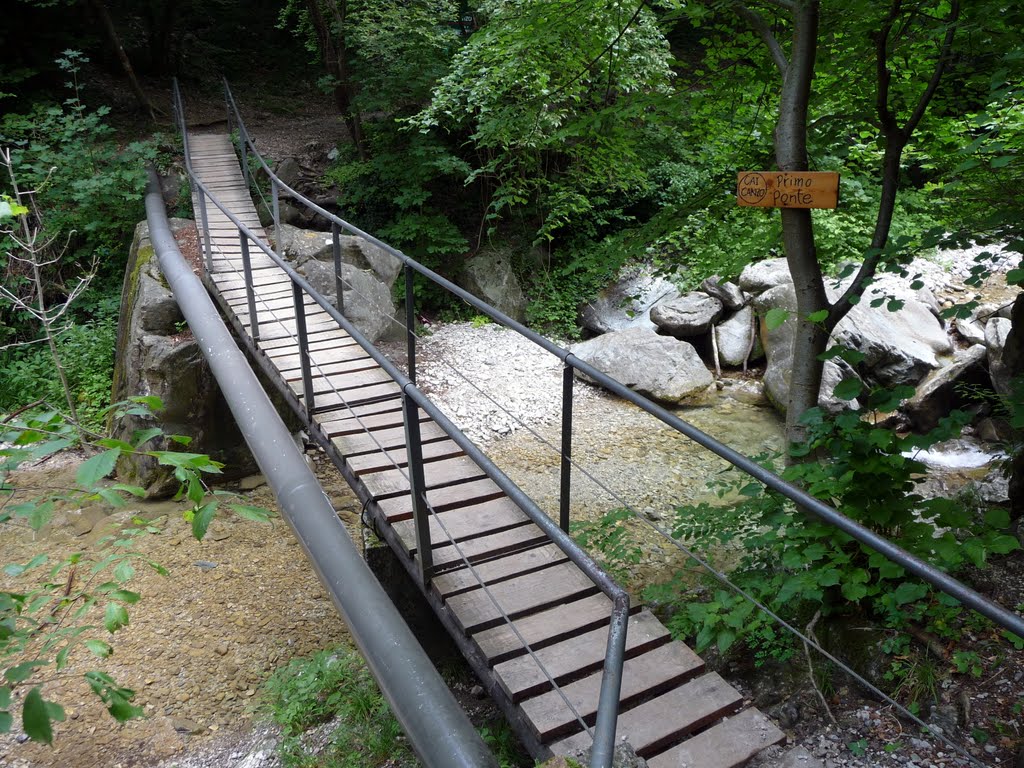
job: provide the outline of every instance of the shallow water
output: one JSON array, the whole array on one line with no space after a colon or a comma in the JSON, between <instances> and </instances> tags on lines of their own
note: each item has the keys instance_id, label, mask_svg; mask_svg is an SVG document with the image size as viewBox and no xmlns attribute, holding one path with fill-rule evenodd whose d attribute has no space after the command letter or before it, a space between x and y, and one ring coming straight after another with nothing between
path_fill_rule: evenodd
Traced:
<instances>
[{"instance_id":1,"label":"shallow water","mask_svg":"<svg viewBox=\"0 0 1024 768\"><path fill-rule=\"evenodd\" d=\"M979 443L965 439L956 439L937 444L932 449L910 452L906 452L904 455L922 462L930 467L940 470L960 470L981 468L1005 457L1005 453L988 451Z\"/></svg>"},{"instance_id":2,"label":"shallow water","mask_svg":"<svg viewBox=\"0 0 1024 768\"><path fill-rule=\"evenodd\" d=\"M708 494L706 484L729 467L725 461L633 405L603 393L574 414L572 456L577 465L572 472L571 509L573 519L593 519L610 510L626 506L649 518L670 520L672 510L679 504L692 502ZM744 401L729 394L718 394L705 406L675 409L676 415L725 444L749 456L782 450L783 424L772 408ZM558 513L560 425L555 423L534 427L534 435L524 429L488 445L486 453L550 514Z\"/></svg>"}]
</instances>

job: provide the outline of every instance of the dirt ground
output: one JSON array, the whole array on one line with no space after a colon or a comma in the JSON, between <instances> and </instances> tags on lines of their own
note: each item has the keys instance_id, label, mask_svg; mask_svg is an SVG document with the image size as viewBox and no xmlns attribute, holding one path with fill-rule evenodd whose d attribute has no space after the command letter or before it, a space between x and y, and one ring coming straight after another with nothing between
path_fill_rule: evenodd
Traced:
<instances>
[{"instance_id":1,"label":"dirt ground","mask_svg":"<svg viewBox=\"0 0 1024 768\"><path fill-rule=\"evenodd\" d=\"M64 705L69 719L56 725L54 747L18 740L19 727L0 740L0 766L7 768L124 768L155 765L175 756L207 749L216 741L233 742L248 736L253 730L258 687L271 671L291 659L350 642L347 631L288 528L279 517L270 526L220 514L201 543L193 539L176 502L145 502L108 516L96 508L62 510L37 538L28 527L5 526L0 541L0 565L23 563L41 551L54 563L75 552L97 552L99 540L139 515L149 518L160 533L139 536L135 550L170 571L166 578L137 560L137 574L128 587L144 597L130 609L130 624L110 637L101 627L89 635L108 640L116 651L102 663L83 649L73 654L65 671L41 673L45 696ZM146 717L118 725L82 679L82 673L96 667L110 673L120 685L137 691L134 703L144 708ZM321 473L325 489L358 542L359 505L346 485ZM17 482L55 487L70 485L74 464L56 468L44 466ZM273 507L273 497L265 485L248 493L249 503ZM16 580L0 572L0 582L7 588L25 589L31 582L28 573ZM102 605L91 618L98 624L102 621ZM28 685L15 690L16 699L26 694ZM29 572L42 579L48 568Z\"/></svg>"}]
</instances>

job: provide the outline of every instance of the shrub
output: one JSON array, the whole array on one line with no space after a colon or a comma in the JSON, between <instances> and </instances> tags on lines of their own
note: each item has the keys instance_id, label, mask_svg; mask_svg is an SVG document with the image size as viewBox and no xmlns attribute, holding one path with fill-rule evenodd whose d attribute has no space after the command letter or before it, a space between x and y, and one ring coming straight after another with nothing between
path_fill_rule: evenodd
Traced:
<instances>
[{"instance_id":1,"label":"shrub","mask_svg":"<svg viewBox=\"0 0 1024 768\"><path fill-rule=\"evenodd\" d=\"M919 624L941 638L955 639L958 602L911 576L900 566L832 526L805 514L786 498L755 483L728 478L718 485L719 493L738 492L740 502L720 507L702 505L678 508L674 533L704 557L723 550L734 553L736 564L729 576L738 586L790 622L805 623L819 611L824 615L858 612L896 629ZM1020 547L1016 539L1004 533L1009 521L1007 511L993 508L980 518L951 498L925 498L916 491L927 470L912 454L958 434L967 418L956 411L928 434L903 436L870 422L867 411L849 410L831 418L814 408L803 418L810 431L809 442L796 452L809 460L789 466L782 475L857 521L899 543L905 550L949 573L970 565L982 569L991 555L1004 554ZM714 643L723 652L739 640L756 649L778 642L772 620L740 595L718 588L707 602L686 601L669 623L676 635L695 636L698 651ZM648 599L679 601L679 582L649 588ZM867 408L893 407L905 393L872 393Z\"/></svg>"}]
</instances>

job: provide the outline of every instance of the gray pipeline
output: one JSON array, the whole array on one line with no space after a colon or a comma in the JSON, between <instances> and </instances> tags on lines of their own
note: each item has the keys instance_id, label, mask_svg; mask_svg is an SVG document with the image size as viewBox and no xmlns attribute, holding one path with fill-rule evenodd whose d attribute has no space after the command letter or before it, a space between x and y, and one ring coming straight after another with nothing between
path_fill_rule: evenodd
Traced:
<instances>
[{"instance_id":1,"label":"gray pipeline","mask_svg":"<svg viewBox=\"0 0 1024 768\"><path fill-rule=\"evenodd\" d=\"M157 177L151 169L145 200L151 240L164 275L220 387L244 438L276 497L282 513L347 626L421 762L429 768L498 768L496 761L357 550L336 513L221 318L205 288L185 262L170 231Z\"/></svg>"}]
</instances>

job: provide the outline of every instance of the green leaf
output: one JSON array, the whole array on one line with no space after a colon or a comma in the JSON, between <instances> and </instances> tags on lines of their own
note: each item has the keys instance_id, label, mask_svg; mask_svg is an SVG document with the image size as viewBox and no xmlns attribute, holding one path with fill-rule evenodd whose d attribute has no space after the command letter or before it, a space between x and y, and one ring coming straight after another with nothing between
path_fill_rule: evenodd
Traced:
<instances>
[{"instance_id":1,"label":"green leaf","mask_svg":"<svg viewBox=\"0 0 1024 768\"><path fill-rule=\"evenodd\" d=\"M25 732L30 739L48 744L52 744L53 737L51 715L42 697L40 687L35 687L26 695L22 712L22 724Z\"/></svg>"},{"instance_id":2,"label":"green leaf","mask_svg":"<svg viewBox=\"0 0 1024 768\"><path fill-rule=\"evenodd\" d=\"M132 443L134 448L138 448L150 440L163 434L163 430L158 427L154 427L134 432L132 436Z\"/></svg>"},{"instance_id":3,"label":"green leaf","mask_svg":"<svg viewBox=\"0 0 1024 768\"><path fill-rule=\"evenodd\" d=\"M11 689L7 686L0 686L0 709L5 709L9 707L11 702Z\"/></svg>"},{"instance_id":4,"label":"green leaf","mask_svg":"<svg viewBox=\"0 0 1024 768\"><path fill-rule=\"evenodd\" d=\"M108 711L118 722L124 722L134 718L143 716L144 712L142 708L130 704L129 699L120 693L111 693ZM119 689L119 691L124 691L129 689ZM134 692L129 691L133 697Z\"/></svg>"},{"instance_id":5,"label":"green leaf","mask_svg":"<svg viewBox=\"0 0 1024 768\"><path fill-rule=\"evenodd\" d=\"M33 673L35 668L43 666L47 663L41 660L34 660L16 665L9 668L5 671L4 676L9 682L14 683L22 682L30 677Z\"/></svg>"},{"instance_id":6,"label":"green leaf","mask_svg":"<svg viewBox=\"0 0 1024 768\"><path fill-rule=\"evenodd\" d=\"M128 493L138 498L145 498L146 492L142 487L126 484L118 483L111 486L112 490Z\"/></svg>"},{"instance_id":7,"label":"green leaf","mask_svg":"<svg viewBox=\"0 0 1024 768\"><path fill-rule=\"evenodd\" d=\"M211 473L220 473L223 464L212 460L208 455L181 452L161 451L151 451L147 454L156 457L159 464L170 466Z\"/></svg>"},{"instance_id":8,"label":"green leaf","mask_svg":"<svg viewBox=\"0 0 1024 768\"><path fill-rule=\"evenodd\" d=\"M129 398L130 402L141 404L146 406L153 411L158 411L163 409L163 401L157 396L134 396Z\"/></svg>"},{"instance_id":9,"label":"green leaf","mask_svg":"<svg viewBox=\"0 0 1024 768\"><path fill-rule=\"evenodd\" d=\"M91 489L102 479L111 473L121 452L120 448L112 448L85 461L78 469L76 473L76 482L81 488Z\"/></svg>"},{"instance_id":10,"label":"green leaf","mask_svg":"<svg viewBox=\"0 0 1024 768\"><path fill-rule=\"evenodd\" d=\"M852 602L856 602L863 598L867 593L867 587L861 583L844 583L841 590L844 597Z\"/></svg>"},{"instance_id":11,"label":"green leaf","mask_svg":"<svg viewBox=\"0 0 1024 768\"><path fill-rule=\"evenodd\" d=\"M230 504L229 507L234 513L245 519L258 522L268 522L276 515L273 511L262 507L237 504Z\"/></svg>"},{"instance_id":12,"label":"green leaf","mask_svg":"<svg viewBox=\"0 0 1024 768\"><path fill-rule=\"evenodd\" d=\"M986 512L984 519L987 526L996 529L1006 529L1010 524L1010 518L1008 510L999 507L995 507Z\"/></svg>"},{"instance_id":13,"label":"green leaf","mask_svg":"<svg viewBox=\"0 0 1024 768\"><path fill-rule=\"evenodd\" d=\"M123 606L112 602L107 604L104 616L104 625L108 632L113 633L119 629L129 624L129 616L127 611Z\"/></svg>"},{"instance_id":14,"label":"green leaf","mask_svg":"<svg viewBox=\"0 0 1024 768\"><path fill-rule=\"evenodd\" d=\"M898 605L903 605L920 599L928 593L928 587L922 584L910 582L903 582L893 593L893 597Z\"/></svg>"},{"instance_id":15,"label":"green leaf","mask_svg":"<svg viewBox=\"0 0 1024 768\"><path fill-rule=\"evenodd\" d=\"M119 601L128 604L135 604L141 599L141 595L138 593L122 589L117 589L108 594L108 599Z\"/></svg>"},{"instance_id":16,"label":"green leaf","mask_svg":"<svg viewBox=\"0 0 1024 768\"><path fill-rule=\"evenodd\" d=\"M8 733L11 729L13 722L12 715L6 711L0 711L0 733Z\"/></svg>"},{"instance_id":17,"label":"green leaf","mask_svg":"<svg viewBox=\"0 0 1024 768\"><path fill-rule=\"evenodd\" d=\"M42 503L33 505L30 514L28 514L28 522L33 531L37 532L47 525L52 516L55 506L52 501L47 501Z\"/></svg>"},{"instance_id":18,"label":"green leaf","mask_svg":"<svg viewBox=\"0 0 1024 768\"><path fill-rule=\"evenodd\" d=\"M97 639L85 640L85 645L89 651L100 658L106 658L113 654L113 648L107 643Z\"/></svg>"},{"instance_id":19,"label":"green leaf","mask_svg":"<svg viewBox=\"0 0 1024 768\"><path fill-rule=\"evenodd\" d=\"M780 308L773 308L766 313L765 318L765 322L766 326L769 331L776 329L783 325L790 316L790 311Z\"/></svg>"},{"instance_id":20,"label":"green leaf","mask_svg":"<svg viewBox=\"0 0 1024 768\"><path fill-rule=\"evenodd\" d=\"M833 394L838 398L842 400L852 400L857 398L863 391L863 384L859 379L853 378L847 378L838 383L833 390Z\"/></svg>"},{"instance_id":21,"label":"green leaf","mask_svg":"<svg viewBox=\"0 0 1024 768\"><path fill-rule=\"evenodd\" d=\"M717 646L720 653L724 653L732 646L736 639L736 633L730 629L722 629L717 636Z\"/></svg>"},{"instance_id":22,"label":"green leaf","mask_svg":"<svg viewBox=\"0 0 1024 768\"><path fill-rule=\"evenodd\" d=\"M117 565L114 570L114 577L118 582L123 583L129 581L135 574L135 569L126 559Z\"/></svg>"},{"instance_id":23,"label":"green leaf","mask_svg":"<svg viewBox=\"0 0 1024 768\"><path fill-rule=\"evenodd\" d=\"M203 505L195 510L194 516L192 520L192 532L194 537L198 540L202 540L206 533L209 525L216 513L217 507L217 502L213 501Z\"/></svg>"},{"instance_id":24,"label":"green leaf","mask_svg":"<svg viewBox=\"0 0 1024 768\"><path fill-rule=\"evenodd\" d=\"M840 583L842 575L841 571L836 568L830 568L821 572L818 577L818 584L823 587L834 586Z\"/></svg>"},{"instance_id":25,"label":"green leaf","mask_svg":"<svg viewBox=\"0 0 1024 768\"><path fill-rule=\"evenodd\" d=\"M807 320L812 323L818 324L824 322L828 318L829 312L828 310L822 310L812 313L807 316Z\"/></svg>"},{"instance_id":26,"label":"green leaf","mask_svg":"<svg viewBox=\"0 0 1024 768\"><path fill-rule=\"evenodd\" d=\"M130 452L130 451L134 450L132 445L124 441L111 438L104 438L96 441L96 444L102 447L111 449L115 448Z\"/></svg>"},{"instance_id":27,"label":"green leaf","mask_svg":"<svg viewBox=\"0 0 1024 768\"><path fill-rule=\"evenodd\" d=\"M115 490L104 488L98 489L95 495L107 502L110 506L118 508L126 506L126 501Z\"/></svg>"},{"instance_id":28,"label":"green leaf","mask_svg":"<svg viewBox=\"0 0 1024 768\"><path fill-rule=\"evenodd\" d=\"M999 535L991 539L988 544L990 551L996 554L1007 554L1020 548L1020 543L1016 537L1008 535Z\"/></svg>"}]
</instances>

